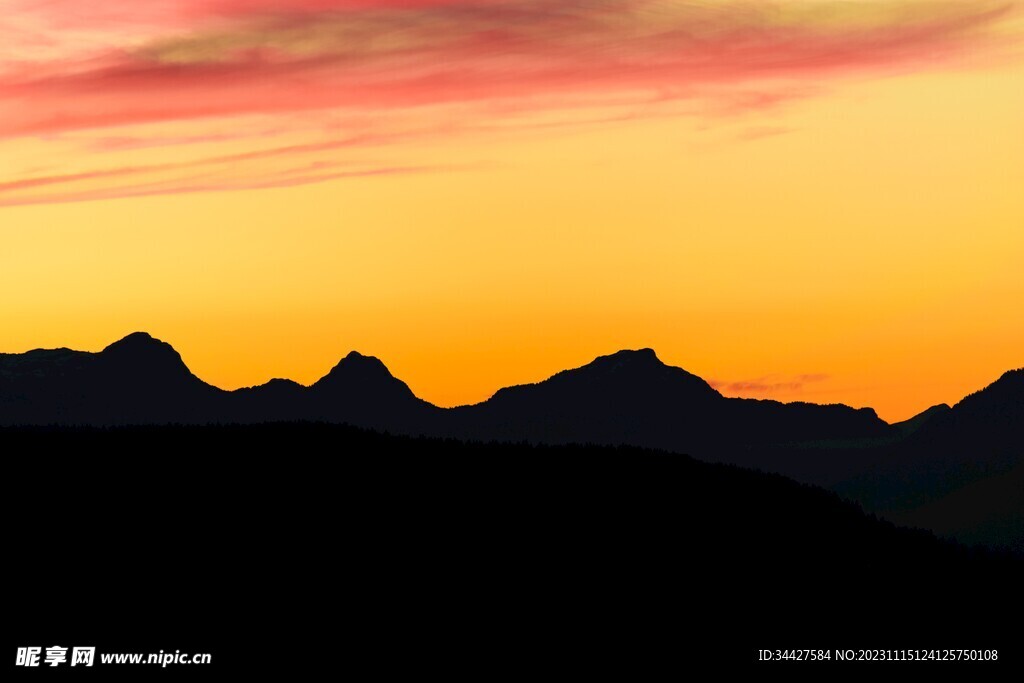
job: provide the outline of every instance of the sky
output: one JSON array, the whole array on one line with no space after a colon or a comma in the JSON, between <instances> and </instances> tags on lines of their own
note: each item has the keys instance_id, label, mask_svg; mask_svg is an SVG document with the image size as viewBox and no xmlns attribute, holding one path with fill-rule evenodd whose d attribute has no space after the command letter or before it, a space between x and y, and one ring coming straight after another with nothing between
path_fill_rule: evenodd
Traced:
<instances>
[{"instance_id":1,"label":"sky","mask_svg":"<svg viewBox=\"0 0 1024 683\"><path fill-rule=\"evenodd\" d=\"M0 353L60 346L94 351L139 329L172 343L196 375L228 390L282 376L311 384L352 349L379 357L419 395L443 406L483 401L501 386L534 381L622 348L653 347L664 361L701 375L726 395L871 406L887 421L901 420L939 402L953 403L1024 363L1024 124L1024 9L1017 0L183 0L0 0Z\"/></svg>"}]
</instances>

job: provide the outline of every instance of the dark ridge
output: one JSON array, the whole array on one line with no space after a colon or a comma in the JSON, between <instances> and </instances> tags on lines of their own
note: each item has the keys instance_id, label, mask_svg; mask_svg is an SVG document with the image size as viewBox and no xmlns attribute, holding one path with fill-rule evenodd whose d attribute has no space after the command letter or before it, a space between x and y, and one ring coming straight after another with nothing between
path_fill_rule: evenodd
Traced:
<instances>
[{"instance_id":1,"label":"dark ridge","mask_svg":"<svg viewBox=\"0 0 1024 683\"><path fill-rule=\"evenodd\" d=\"M274 378L261 385L249 387L245 387L237 389L232 393L239 393L263 391L299 392L307 387L289 379Z\"/></svg>"},{"instance_id":2,"label":"dark ridge","mask_svg":"<svg viewBox=\"0 0 1024 683\"><path fill-rule=\"evenodd\" d=\"M931 407L911 418L902 422L894 423L893 426L905 434L910 434L916 431L933 419L951 410L951 406L943 403Z\"/></svg>"},{"instance_id":3,"label":"dark ridge","mask_svg":"<svg viewBox=\"0 0 1024 683\"><path fill-rule=\"evenodd\" d=\"M1024 413L1024 368L1007 371L997 381L985 388L969 395L956 404L953 408L963 413L974 413L989 414L993 409L1000 414L1011 414L1015 416Z\"/></svg>"},{"instance_id":4,"label":"dark ridge","mask_svg":"<svg viewBox=\"0 0 1024 683\"><path fill-rule=\"evenodd\" d=\"M211 670L167 669L190 679L207 672L213 681L258 676L302 680L335 677L339 667L379 666L397 656L414 666L478 677L481 665L534 676L537 670L598 671L626 680L656 678L688 666L679 657L699 657L719 670L736 666L782 667L831 671L846 666L837 662L756 663L758 649L947 647L997 649L998 662L865 662L859 669L953 668L984 677L1021 663L1019 633L994 615L1022 612L1021 562L1000 553L976 551L873 518L833 493L776 476L635 448L543 447L390 437L326 423L241 426L1 431L0 439L15 452L43 451L56 457L10 459L6 475L14 482L5 536L15 538L26 529L68 529L67 509L75 511L73 528L93 531L26 539L26 552L7 568L12 590L5 603L5 618L13 627L9 653L21 645L98 645L98 651L154 651L160 647L214 653ZM87 609L54 586L109 596L160 596L155 599L110 599L102 609ZM103 459L78 457L83 446L106 453ZM309 445L330 444L329 453Z\"/></svg>"},{"instance_id":5,"label":"dark ridge","mask_svg":"<svg viewBox=\"0 0 1024 683\"><path fill-rule=\"evenodd\" d=\"M85 352L75 351L65 348L57 349L38 349L19 354L0 354L0 381L34 377L43 378L49 374L65 374L69 372L73 372L92 355Z\"/></svg>"}]
</instances>

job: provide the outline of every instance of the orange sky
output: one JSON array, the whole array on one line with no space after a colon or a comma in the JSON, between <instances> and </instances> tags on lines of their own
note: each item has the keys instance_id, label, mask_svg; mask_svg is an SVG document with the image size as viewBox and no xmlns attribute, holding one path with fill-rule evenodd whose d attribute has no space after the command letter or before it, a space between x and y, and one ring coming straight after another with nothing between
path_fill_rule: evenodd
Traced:
<instances>
[{"instance_id":1,"label":"orange sky","mask_svg":"<svg viewBox=\"0 0 1024 683\"><path fill-rule=\"evenodd\" d=\"M145 330L174 344L197 375L225 389L259 383L277 375L311 383L351 349L378 356L421 397L446 406L482 400L502 385L536 380L620 348L654 347L663 359L707 378L727 394L870 405L888 420L904 419L936 402L954 402L1024 362L1024 192L1024 76L1015 3L801 0L749 3L508 1L391 3L254 1L105 3L79 17L71 4L2 0L0 28L0 352L59 346L96 350L130 331Z\"/></svg>"}]
</instances>

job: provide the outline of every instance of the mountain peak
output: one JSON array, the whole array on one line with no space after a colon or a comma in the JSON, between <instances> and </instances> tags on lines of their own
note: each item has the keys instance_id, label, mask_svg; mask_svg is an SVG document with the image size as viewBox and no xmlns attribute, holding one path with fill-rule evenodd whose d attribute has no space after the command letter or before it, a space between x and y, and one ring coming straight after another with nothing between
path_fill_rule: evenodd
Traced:
<instances>
[{"instance_id":1,"label":"mountain peak","mask_svg":"<svg viewBox=\"0 0 1024 683\"><path fill-rule=\"evenodd\" d=\"M170 382L177 386L203 383L193 376L180 355L171 345L143 332L135 332L109 345L97 355L101 366L111 382L114 378L134 384L142 384L153 381Z\"/></svg>"},{"instance_id":2,"label":"mountain peak","mask_svg":"<svg viewBox=\"0 0 1024 683\"><path fill-rule=\"evenodd\" d=\"M133 361L142 361L149 363L156 361L172 362L185 367L179 353L169 344L157 339L145 332L135 332L107 346L101 353L102 357Z\"/></svg>"},{"instance_id":3,"label":"mountain peak","mask_svg":"<svg viewBox=\"0 0 1024 683\"><path fill-rule=\"evenodd\" d=\"M337 372L357 372L375 373L383 376L392 377L392 375L384 363L378 358L374 356L365 355L353 350L344 357L331 371L328 376Z\"/></svg>"},{"instance_id":4,"label":"mountain peak","mask_svg":"<svg viewBox=\"0 0 1024 683\"><path fill-rule=\"evenodd\" d=\"M412 392L404 382L395 378L383 362L378 358L352 351L333 367L329 373L312 386L319 390L325 390L362 393L366 392L375 393L381 391L412 397Z\"/></svg>"},{"instance_id":5,"label":"mountain peak","mask_svg":"<svg viewBox=\"0 0 1024 683\"><path fill-rule=\"evenodd\" d=\"M594 364L623 365L636 366L640 365L651 366L666 366L658 357L655 351L650 348L642 348L633 350L629 349L620 350L611 354L604 356L600 356L591 363Z\"/></svg>"},{"instance_id":6,"label":"mountain peak","mask_svg":"<svg viewBox=\"0 0 1024 683\"><path fill-rule=\"evenodd\" d=\"M262 384L239 388L235 391L240 392L269 391L280 392L286 392L305 389L302 385L290 379L278 378L273 378Z\"/></svg>"},{"instance_id":7,"label":"mountain peak","mask_svg":"<svg viewBox=\"0 0 1024 683\"><path fill-rule=\"evenodd\" d=\"M353 350L344 357L341 362L368 362L383 365L383 363L377 357L363 354L355 350Z\"/></svg>"},{"instance_id":8,"label":"mountain peak","mask_svg":"<svg viewBox=\"0 0 1024 683\"><path fill-rule=\"evenodd\" d=\"M295 388L303 388L302 385L290 379L284 378L273 378L261 386L268 387Z\"/></svg>"},{"instance_id":9,"label":"mountain peak","mask_svg":"<svg viewBox=\"0 0 1024 683\"><path fill-rule=\"evenodd\" d=\"M149 346L153 346L166 345L166 343L158 340L148 333L139 331L131 333L119 340L114 342L106 347L104 351L121 348L127 348L131 347L138 348Z\"/></svg>"},{"instance_id":10,"label":"mountain peak","mask_svg":"<svg viewBox=\"0 0 1024 683\"><path fill-rule=\"evenodd\" d=\"M721 399L721 395L702 379L680 368L667 365L660 360L652 348L621 350L595 359L582 367L562 371L539 383L502 388L492 397L500 402L511 400L528 402L547 401L557 404L583 406L596 402L605 407L614 403L626 402L633 409L642 404L648 407L644 410L654 410L653 406L672 406L672 410L681 405L696 401Z\"/></svg>"}]
</instances>

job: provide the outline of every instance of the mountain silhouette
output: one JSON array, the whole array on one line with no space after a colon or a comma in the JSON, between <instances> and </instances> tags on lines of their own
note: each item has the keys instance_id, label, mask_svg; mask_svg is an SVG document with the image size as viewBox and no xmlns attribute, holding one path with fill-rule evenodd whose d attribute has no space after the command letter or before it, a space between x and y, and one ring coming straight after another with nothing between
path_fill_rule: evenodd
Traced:
<instances>
[{"instance_id":1,"label":"mountain silhouette","mask_svg":"<svg viewBox=\"0 0 1024 683\"><path fill-rule=\"evenodd\" d=\"M681 435L685 441L703 437L702 421L721 409L724 398L702 379L683 370L663 364L650 348L636 351L623 351L598 358L586 366L560 372L543 382L500 389L488 400L480 404L451 409L446 426L450 436L552 443L629 444L668 448L679 446Z\"/></svg>"},{"instance_id":2,"label":"mountain silhouette","mask_svg":"<svg viewBox=\"0 0 1024 683\"><path fill-rule=\"evenodd\" d=\"M855 410L846 406L725 398L702 379L680 368L665 365L650 348L601 356L586 366L561 372L539 383L502 389L486 402L451 410L452 435L479 438L501 438L542 443L568 443L623 444L659 448L698 455L707 459L738 461L755 446L770 443L794 443L832 439L866 439L883 436L891 429L870 409Z\"/></svg>"},{"instance_id":3,"label":"mountain silhouette","mask_svg":"<svg viewBox=\"0 0 1024 683\"><path fill-rule=\"evenodd\" d=\"M52 351L39 350L20 355L0 355L0 424L87 424L106 425L129 424L197 423L208 421L215 414L219 398L226 393L203 382L191 373L177 352L168 344L143 333L134 333L94 354L60 349Z\"/></svg>"},{"instance_id":4,"label":"mountain silhouette","mask_svg":"<svg viewBox=\"0 0 1024 683\"><path fill-rule=\"evenodd\" d=\"M207 419L223 392L203 382L191 373L179 354L171 345L143 333L135 333L108 346L99 353L83 378L82 391L91 390L87 410L129 423L152 422L195 422Z\"/></svg>"},{"instance_id":5,"label":"mountain silhouette","mask_svg":"<svg viewBox=\"0 0 1024 683\"><path fill-rule=\"evenodd\" d=\"M195 379L176 350L168 343L158 340L146 333L136 332L107 346L99 355L99 360L105 365L105 369L115 377L124 378L140 372L159 381L186 383L192 383Z\"/></svg>"},{"instance_id":6,"label":"mountain silhouette","mask_svg":"<svg viewBox=\"0 0 1024 683\"><path fill-rule=\"evenodd\" d=\"M651 349L619 351L536 383L504 388L482 403L449 409L438 408L419 398L378 359L352 351L323 378L308 387L283 379L235 391L223 391L195 377L171 345L137 332L94 354L62 349L0 355L0 425L66 425L247 424L290 421L340 423L394 433L470 440L560 444L628 445L687 454L705 461L733 464L785 475L801 482L829 487L883 516L955 536L1024 550L1024 538L1013 536L1022 516L999 505L973 529L940 521L955 519L956 510L981 496L970 491L1004 491L1024 456L1024 370L1015 370L952 407L937 406L906 422L888 425L869 408L724 397L700 377L663 363Z\"/></svg>"},{"instance_id":7,"label":"mountain silhouette","mask_svg":"<svg viewBox=\"0 0 1024 683\"><path fill-rule=\"evenodd\" d=\"M366 427L404 432L409 432L417 426L423 427L425 416L439 409L416 397L406 383L394 377L380 359L353 351L346 356L325 376L310 387L311 416L324 421L348 423Z\"/></svg>"}]
</instances>

